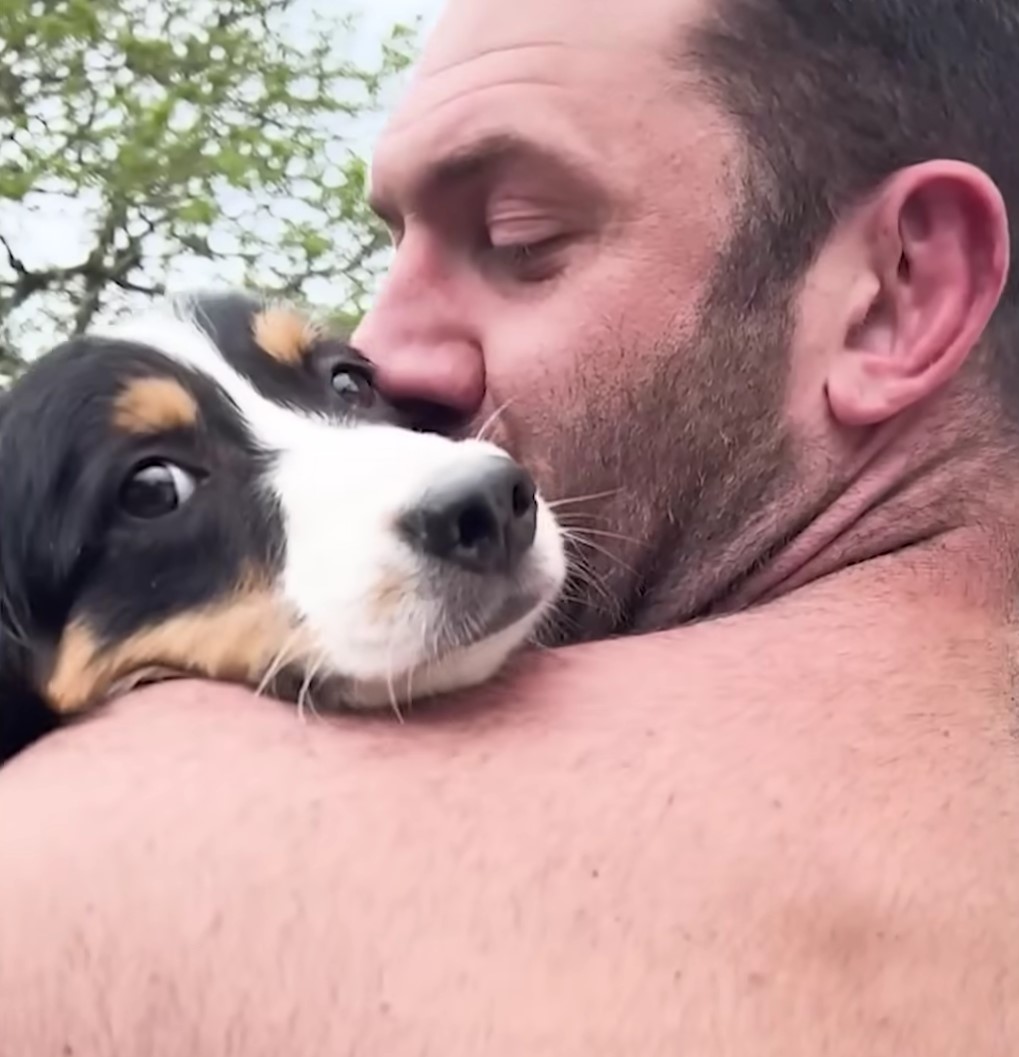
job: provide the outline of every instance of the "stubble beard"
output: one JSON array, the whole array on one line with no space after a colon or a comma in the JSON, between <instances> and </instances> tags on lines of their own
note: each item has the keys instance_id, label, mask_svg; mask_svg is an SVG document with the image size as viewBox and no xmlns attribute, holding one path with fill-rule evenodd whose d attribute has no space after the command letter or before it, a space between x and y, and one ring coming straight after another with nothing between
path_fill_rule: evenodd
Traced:
<instances>
[{"instance_id":1,"label":"stubble beard","mask_svg":"<svg viewBox=\"0 0 1019 1057\"><path fill-rule=\"evenodd\" d=\"M552 443L552 479L569 484L550 497L568 534L571 572L561 603L539 637L549 646L670 628L709 616L787 540L798 502L796 453L785 415L793 300L791 283L770 287L749 272L761 270L762 252L751 244L757 232L739 230L722 256L690 330L684 336L664 335L644 347L602 352L601 363L614 362L627 373L605 392L604 379L578 380L575 395Z\"/></svg>"}]
</instances>

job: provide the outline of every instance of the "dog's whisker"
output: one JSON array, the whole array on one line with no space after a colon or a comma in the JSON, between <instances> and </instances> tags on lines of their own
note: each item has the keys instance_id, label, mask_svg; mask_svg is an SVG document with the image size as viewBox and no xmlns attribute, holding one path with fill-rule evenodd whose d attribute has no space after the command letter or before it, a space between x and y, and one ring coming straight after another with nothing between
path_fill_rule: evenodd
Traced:
<instances>
[{"instance_id":1,"label":"dog's whisker","mask_svg":"<svg viewBox=\"0 0 1019 1057\"><path fill-rule=\"evenodd\" d=\"M296 629L283 643L268 666L261 680L255 690L255 696L262 697L284 667L292 660L292 648L300 633L300 629Z\"/></svg>"},{"instance_id":2,"label":"dog's whisker","mask_svg":"<svg viewBox=\"0 0 1019 1057\"><path fill-rule=\"evenodd\" d=\"M580 588L589 588L607 606L611 609L613 602L611 595L601 580L588 570L584 570L582 575L575 578ZM576 603L585 601L585 595L573 594L568 597L564 596L564 602Z\"/></svg>"},{"instance_id":3,"label":"dog's whisker","mask_svg":"<svg viewBox=\"0 0 1019 1057\"><path fill-rule=\"evenodd\" d=\"M399 703L395 685L395 674L393 662L393 653L398 629L394 626L391 631L387 650L386 683L390 706L393 713L400 723L404 724L404 718Z\"/></svg>"},{"instance_id":4,"label":"dog's whisker","mask_svg":"<svg viewBox=\"0 0 1019 1057\"><path fill-rule=\"evenodd\" d=\"M597 573L584 556L575 552L571 557L570 568L570 577L561 595L560 605L577 604L588 606L611 617L617 617L621 614L622 608L620 600L614 596L605 583L604 578ZM571 581L581 588L587 587L596 594L594 598L575 593L570 585Z\"/></svg>"},{"instance_id":5,"label":"dog's whisker","mask_svg":"<svg viewBox=\"0 0 1019 1057\"><path fill-rule=\"evenodd\" d=\"M614 489L614 490L575 496L561 498L548 503L549 508L553 510L558 510L562 507L585 502L614 497L622 493L622 489Z\"/></svg>"},{"instance_id":6,"label":"dog's whisker","mask_svg":"<svg viewBox=\"0 0 1019 1057\"><path fill-rule=\"evenodd\" d=\"M614 619L619 617L621 611L619 604L610 598L605 598L603 592L598 592L594 597L579 594L565 597L562 602L564 606L571 603L576 606L581 606ZM579 618L563 614L569 625L575 629L579 626Z\"/></svg>"},{"instance_id":7,"label":"dog's whisker","mask_svg":"<svg viewBox=\"0 0 1019 1057\"><path fill-rule=\"evenodd\" d=\"M617 540L642 547L646 546L646 542L631 536L607 530L592 528L585 526L574 526L564 525L563 528L572 534L574 538L585 538L591 536Z\"/></svg>"},{"instance_id":8,"label":"dog's whisker","mask_svg":"<svg viewBox=\"0 0 1019 1057\"><path fill-rule=\"evenodd\" d=\"M571 576L575 578L574 573L580 573L586 585L597 588L607 599L611 598L611 594L604 583L604 577L600 576L588 556L574 547L570 555L569 564ZM567 543L574 542L577 546L582 541L573 541L567 536Z\"/></svg>"},{"instance_id":9,"label":"dog's whisker","mask_svg":"<svg viewBox=\"0 0 1019 1057\"><path fill-rule=\"evenodd\" d=\"M302 722L306 721L305 710L306 706L315 718L321 718L316 710L312 696L312 686L319 672L326 663L327 659L324 653L318 653L314 661L307 665L304 679L298 695L297 705L298 715Z\"/></svg>"},{"instance_id":10,"label":"dog's whisker","mask_svg":"<svg viewBox=\"0 0 1019 1057\"><path fill-rule=\"evenodd\" d=\"M405 700L410 701L413 696L413 685L414 677L416 673L414 669L408 669L405 678Z\"/></svg>"},{"instance_id":11,"label":"dog's whisker","mask_svg":"<svg viewBox=\"0 0 1019 1057\"><path fill-rule=\"evenodd\" d=\"M433 668L439 657L439 628L431 624L423 613L420 621L422 625L421 637L424 644L424 667L426 671Z\"/></svg>"},{"instance_id":12,"label":"dog's whisker","mask_svg":"<svg viewBox=\"0 0 1019 1057\"><path fill-rule=\"evenodd\" d=\"M609 524L613 524L613 519L605 515L588 511L572 510L567 511L556 514L556 523L561 526L567 526L575 521L590 522L599 522Z\"/></svg>"},{"instance_id":13,"label":"dog's whisker","mask_svg":"<svg viewBox=\"0 0 1019 1057\"><path fill-rule=\"evenodd\" d=\"M542 652L550 652L554 647L541 640L546 632L557 630L556 618L557 614L556 607L552 606L545 611L539 621L529 634L527 641L530 646ZM561 593L560 601L565 600Z\"/></svg>"},{"instance_id":14,"label":"dog's whisker","mask_svg":"<svg viewBox=\"0 0 1019 1057\"><path fill-rule=\"evenodd\" d=\"M630 565L624 561L617 555L592 540L566 533L567 540L575 545L586 547L602 555L620 567L634 575L637 575L637 571Z\"/></svg>"},{"instance_id":15,"label":"dog's whisker","mask_svg":"<svg viewBox=\"0 0 1019 1057\"><path fill-rule=\"evenodd\" d=\"M405 692L406 701L413 701L413 681L416 674L427 673L430 666L432 657L428 639L429 623L426 615L423 612L420 616L420 631L419 636L423 646L422 654L423 658L420 664L415 668L408 669L406 673Z\"/></svg>"},{"instance_id":16,"label":"dog's whisker","mask_svg":"<svg viewBox=\"0 0 1019 1057\"><path fill-rule=\"evenodd\" d=\"M321 720L322 716L318 709L314 694L314 684L323 668L327 666L328 662L328 658L324 652L321 652L312 670L312 678L309 683L309 687L306 700L310 711L316 719Z\"/></svg>"},{"instance_id":17,"label":"dog's whisker","mask_svg":"<svg viewBox=\"0 0 1019 1057\"><path fill-rule=\"evenodd\" d=\"M485 440L489 432L515 400L515 398L511 398L495 409L478 430L474 439L480 441Z\"/></svg>"},{"instance_id":18,"label":"dog's whisker","mask_svg":"<svg viewBox=\"0 0 1019 1057\"><path fill-rule=\"evenodd\" d=\"M565 633L575 632L580 626L577 618L557 608L551 615L547 628L557 635ZM586 600L578 598L573 600L582 603ZM563 603L568 599L562 599Z\"/></svg>"}]
</instances>

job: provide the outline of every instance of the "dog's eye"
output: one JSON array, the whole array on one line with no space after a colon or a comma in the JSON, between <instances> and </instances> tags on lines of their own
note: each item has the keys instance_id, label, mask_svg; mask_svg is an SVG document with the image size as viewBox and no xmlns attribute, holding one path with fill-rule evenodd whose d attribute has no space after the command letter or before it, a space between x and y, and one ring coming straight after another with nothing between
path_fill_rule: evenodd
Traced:
<instances>
[{"instance_id":1,"label":"dog's eye","mask_svg":"<svg viewBox=\"0 0 1019 1057\"><path fill-rule=\"evenodd\" d=\"M347 403L360 408L367 408L373 405L375 398L375 391L370 377L364 372L345 364L337 364L331 371L331 384L334 391Z\"/></svg>"},{"instance_id":2,"label":"dog's eye","mask_svg":"<svg viewBox=\"0 0 1019 1057\"><path fill-rule=\"evenodd\" d=\"M120 504L124 511L132 517L143 519L159 518L171 513L186 503L193 493L196 485L194 476L177 465L168 462L154 461L139 466L125 482L120 492Z\"/></svg>"}]
</instances>

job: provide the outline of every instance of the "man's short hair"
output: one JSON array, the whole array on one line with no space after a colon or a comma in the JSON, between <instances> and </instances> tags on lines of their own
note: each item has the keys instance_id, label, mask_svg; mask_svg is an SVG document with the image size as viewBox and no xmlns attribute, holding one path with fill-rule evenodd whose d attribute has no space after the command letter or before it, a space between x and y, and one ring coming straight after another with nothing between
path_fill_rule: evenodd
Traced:
<instances>
[{"instance_id":1,"label":"man's short hair","mask_svg":"<svg viewBox=\"0 0 1019 1057\"><path fill-rule=\"evenodd\" d=\"M707 22L683 37L682 51L693 59L716 101L733 117L746 136L750 155L747 189L757 234L774 277L791 281L803 273L841 213L897 169L934 158L952 158L978 165L998 186L1008 207L1013 242L1019 229L1019 0L721 0ZM1014 268L987 336L988 367L1012 419L1019 421L1019 268Z\"/></svg>"}]
</instances>

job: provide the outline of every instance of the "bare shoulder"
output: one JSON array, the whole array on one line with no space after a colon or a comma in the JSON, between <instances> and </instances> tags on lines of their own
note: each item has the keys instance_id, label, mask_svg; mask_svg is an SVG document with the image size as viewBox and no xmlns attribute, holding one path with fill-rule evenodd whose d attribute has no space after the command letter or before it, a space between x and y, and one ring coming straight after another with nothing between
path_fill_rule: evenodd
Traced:
<instances>
[{"instance_id":1,"label":"bare shoulder","mask_svg":"<svg viewBox=\"0 0 1019 1057\"><path fill-rule=\"evenodd\" d=\"M188 683L146 691L80 728L55 737L0 773L0 1036L18 1052L210 1055L345 1052L508 1054L667 1053L681 1048L738 1054L957 1052L959 1040L984 1055L1016 1052L1001 994L1019 994L1019 898L1015 893L1017 782L992 720L1003 690L992 651L933 650L953 670L914 664L915 678L884 679L874 657L895 653L892 628L849 642L790 610L775 619L725 621L674 634L535 655L483 693L396 721L299 722L292 709L236 691ZM971 726L958 719L960 695L933 691L972 674Z\"/></svg>"}]
</instances>

